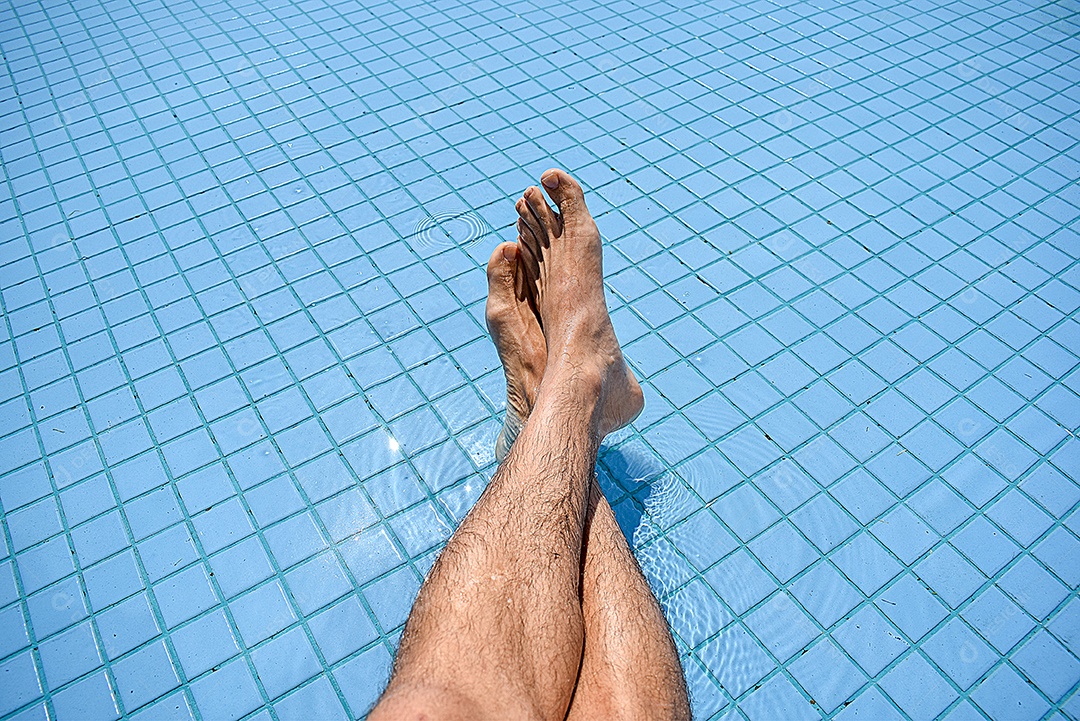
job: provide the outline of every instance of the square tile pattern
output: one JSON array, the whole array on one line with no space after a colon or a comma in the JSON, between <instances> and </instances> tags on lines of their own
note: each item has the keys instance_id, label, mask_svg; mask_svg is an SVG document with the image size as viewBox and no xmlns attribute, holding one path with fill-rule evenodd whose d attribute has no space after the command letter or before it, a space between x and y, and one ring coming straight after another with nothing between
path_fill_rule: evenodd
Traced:
<instances>
[{"instance_id":1,"label":"square tile pattern","mask_svg":"<svg viewBox=\"0 0 1080 721\"><path fill-rule=\"evenodd\" d=\"M512 200L548 166L564 166L582 180L604 236L608 299L618 334L648 396L644 414L603 448L598 475L672 623L698 719L1080 718L1080 440L1080 183L1080 19L1071 3L970 0L670 0L553 2L152 0L6 1L0 5L0 488L0 719L335 719L363 717L381 688L412 599L436 555L490 478L503 401L501 374L483 325L486 256L512 230Z\"/></svg>"}]
</instances>

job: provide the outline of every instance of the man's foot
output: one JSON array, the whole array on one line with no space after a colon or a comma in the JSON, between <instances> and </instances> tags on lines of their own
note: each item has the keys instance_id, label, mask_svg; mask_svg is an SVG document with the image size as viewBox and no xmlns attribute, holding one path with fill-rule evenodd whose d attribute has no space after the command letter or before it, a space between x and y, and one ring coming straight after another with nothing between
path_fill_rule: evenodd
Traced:
<instances>
[{"instance_id":1,"label":"man's foot","mask_svg":"<svg viewBox=\"0 0 1080 721\"><path fill-rule=\"evenodd\" d=\"M497 350L506 378L507 388L504 426L496 443L495 455L498 462L502 461L523 426L533 406L545 369L547 352L545 340L538 319L525 293L526 274L520 266L521 258L518 243L507 242L501 244L494 250L487 267L489 290L486 306L487 327Z\"/></svg>"},{"instance_id":2,"label":"man's foot","mask_svg":"<svg viewBox=\"0 0 1080 721\"><path fill-rule=\"evenodd\" d=\"M643 409L643 394L637 381L626 364L614 332L604 297L601 240L596 224L586 206L580 185L564 171L552 169L543 174L542 183L560 212L554 212L536 186L528 188L517 204L520 261L517 270L526 272L547 347L546 376L558 376L598 384L601 406L598 428L601 437L631 422Z\"/></svg>"}]
</instances>

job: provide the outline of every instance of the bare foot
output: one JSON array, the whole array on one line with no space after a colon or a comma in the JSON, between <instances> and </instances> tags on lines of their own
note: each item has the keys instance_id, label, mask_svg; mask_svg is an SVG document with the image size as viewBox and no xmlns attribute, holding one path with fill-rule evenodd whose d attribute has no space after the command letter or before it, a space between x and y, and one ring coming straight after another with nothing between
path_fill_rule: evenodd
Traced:
<instances>
[{"instance_id":1,"label":"bare foot","mask_svg":"<svg viewBox=\"0 0 1080 721\"><path fill-rule=\"evenodd\" d=\"M643 409L643 394L636 379L626 364L612 326L604 295L601 240L596 224L586 206L580 185L563 170L548 170L542 177L542 184L559 209L558 214L549 206L538 187L529 187L517 204L520 268L526 272L547 347L546 369L549 375L566 373L575 378L598 381L601 403L598 431L601 437L631 422Z\"/></svg>"},{"instance_id":2,"label":"bare foot","mask_svg":"<svg viewBox=\"0 0 1080 721\"><path fill-rule=\"evenodd\" d=\"M500 244L494 251L487 266L489 290L486 306L487 326L502 364L507 384L505 423L496 443L495 455L498 462L502 461L524 424L532 409L545 369L547 353L546 344L540 324L525 292L526 274L519 264L522 260L517 243L508 242Z\"/></svg>"}]
</instances>

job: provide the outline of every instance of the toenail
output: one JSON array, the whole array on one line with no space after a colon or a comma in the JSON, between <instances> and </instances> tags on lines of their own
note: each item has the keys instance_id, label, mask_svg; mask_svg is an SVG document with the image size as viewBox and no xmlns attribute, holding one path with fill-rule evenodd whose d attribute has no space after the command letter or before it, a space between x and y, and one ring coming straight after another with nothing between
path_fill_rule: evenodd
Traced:
<instances>
[{"instance_id":1,"label":"toenail","mask_svg":"<svg viewBox=\"0 0 1080 721\"><path fill-rule=\"evenodd\" d=\"M505 245L502 250L502 254L505 261L512 262L515 260L516 254L516 248L512 245Z\"/></svg>"},{"instance_id":2,"label":"toenail","mask_svg":"<svg viewBox=\"0 0 1080 721\"><path fill-rule=\"evenodd\" d=\"M550 189L554 189L558 187L559 183L559 179L557 174L553 173L545 178L542 178L542 182L544 186Z\"/></svg>"}]
</instances>

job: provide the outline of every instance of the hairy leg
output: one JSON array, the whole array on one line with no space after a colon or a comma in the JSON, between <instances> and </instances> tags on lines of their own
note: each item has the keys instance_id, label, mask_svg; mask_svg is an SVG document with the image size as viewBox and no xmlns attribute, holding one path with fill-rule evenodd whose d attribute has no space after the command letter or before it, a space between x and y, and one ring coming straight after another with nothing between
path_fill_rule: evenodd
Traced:
<instances>
[{"instance_id":1,"label":"hairy leg","mask_svg":"<svg viewBox=\"0 0 1080 721\"><path fill-rule=\"evenodd\" d=\"M536 253L533 308L543 325L546 350L545 367L531 415L485 492L452 537L422 587L403 634L391 682L370 718L489 718L562 719L566 715L578 677L584 640L584 619L581 602L583 537L598 446L605 430L628 422L641 408L641 392L625 365L604 303L600 239L594 224L578 224L569 215L557 234L547 237L543 254ZM506 247L503 262L519 265L524 258Z\"/></svg>"},{"instance_id":2,"label":"hairy leg","mask_svg":"<svg viewBox=\"0 0 1080 721\"><path fill-rule=\"evenodd\" d=\"M596 388L565 374L541 388L536 407L506 459L475 506L456 531L423 585L403 634L390 687L370 718L560 719L565 716L580 666L583 638L583 619L580 601L580 565L584 520L589 498L589 484L599 440L594 421L599 399Z\"/></svg>"},{"instance_id":3,"label":"hairy leg","mask_svg":"<svg viewBox=\"0 0 1080 721\"><path fill-rule=\"evenodd\" d=\"M580 674L568 719L690 719L687 690L675 646L662 611L638 565L604 495L594 480L590 485L590 502L584 532L582 595L585 632L584 652ZM520 242L533 254L543 257L544 249L551 242L541 218L552 217L551 227L558 227L566 214L575 215L575 222L591 221L578 185L564 173L555 171L561 182L549 192L568 209L560 216L554 215L537 188L530 188L518 204ZM504 360L509 386L513 385L510 370L522 367L513 357Z\"/></svg>"},{"instance_id":4,"label":"hairy leg","mask_svg":"<svg viewBox=\"0 0 1080 721\"><path fill-rule=\"evenodd\" d=\"M599 487L594 482L589 512L586 519L582 597L585 631L584 653L578 683L567 720L602 719L690 720L688 695L676 648L663 613L637 563L607 501Z\"/></svg>"}]
</instances>

